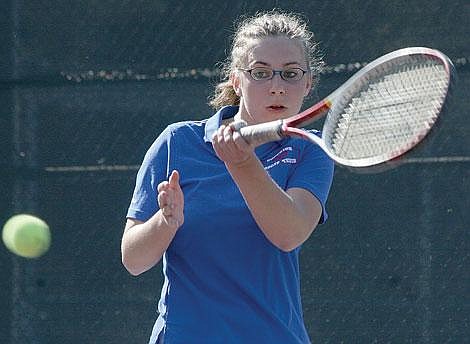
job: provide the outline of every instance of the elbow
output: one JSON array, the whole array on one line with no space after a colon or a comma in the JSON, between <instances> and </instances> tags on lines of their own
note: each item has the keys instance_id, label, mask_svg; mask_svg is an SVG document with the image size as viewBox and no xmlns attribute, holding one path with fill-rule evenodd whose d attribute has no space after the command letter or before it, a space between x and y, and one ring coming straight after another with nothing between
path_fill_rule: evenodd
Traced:
<instances>
[{"instance_id":1,"label":"elbow","mask_svg":"<svg viewBox=\"0 0 470 344\"><path fill-rule=\"evenodd\" d=\"M288 253L294 250L302 244L305 240L302 240L298 238L292 238L280 238L277 240L271 240L271 243L279 249L285 253Z\"/></svg>"},{"instance_id":2,"label":"elbow","mask_svg":"<svg viewBox=\"0 0 470 344\"><path fill-rule=\"evenodd\" d=\"M272 243L279 248L282 252L288 253L294 250L300 246L308 239L315 228L315 226L311 227L312 226L304 226L306 227L290 235L286 235L281 238L275 242Z\"/></svg>"},{"instance_id":3,"label":"elbow","mask_svg":"<svg viewBox=\"0 0 470 344\"><path fill-rule=\"evenodd\" d=\"M134 264L133 264L126 259L124 255L123 255L121 260L123 265L128 272L133 276L137 276L144 272L141 270L143 269L139 269L139 267Z\"/></svg>"},{"instance_id":4,"label":"elbow","mask_svg":"<svg viewBox=\"0 0 470 344\"><path fill-rule=\"evenodd\" d=\"M129 273L131 275L135 277L140 275L143 271L141 271L137 269L135 269L131 267L124 265L126 269Z\"/></svg>"},{"instance_id":5,"label":"elbow","mask_svg":"<svg viewBox=\"0 0 470 344\"><path fill-rule=\"evenodd\" d=\"M133 276L137 276L141 274L147 270L143 268L142 268L141 264L139 264L132 259L132 257L129 257L129 253L128 255L125 250L121 250L121 260L122 264L127 271Z\"/></svg>"},{"instance_id":6,"label":"elbow","mask_svg":"<svg viewBox=\"0 0 470 344\"><path fill-rule=\"evenodd\" d=\"M285 253L288 253L294 250L302 244L302 242L292 241L285 241L274 245L278 247L278 249L279 249Z\"/></svg>"},{"instance_id":7,"label":"elbow","mask_svg":"<svg viewBox=\"0 0 470 344\"><path fill-rule=\"evenodd\" d=\"M129 273L133 276L137 276L147 271L157 264L161 260L161 255L157 257L153 257L143 256L140 254L136 254L131 250L121 249L121 260L122 264Z\"/></svg>"}]
</instances>

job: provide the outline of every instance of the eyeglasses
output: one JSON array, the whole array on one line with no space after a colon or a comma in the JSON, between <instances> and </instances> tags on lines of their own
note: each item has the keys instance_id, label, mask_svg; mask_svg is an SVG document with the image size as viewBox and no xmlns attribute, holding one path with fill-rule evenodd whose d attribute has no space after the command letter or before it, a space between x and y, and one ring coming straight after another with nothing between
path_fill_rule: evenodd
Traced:
<instances>
[{"instance_id":1,"label":"eyeglasses","mask_svg":"<svg viewBox=\"0 0 470 344\"><path fill-rule=\"evenodd\" d=\"M282 70L275 70L270 68L264 67L257 67L250 69L245 69L239 68L239 70L249 73L253 80L260 81L265 81L270 80L275 76L273 75L279 74L282 79L288 82L293 82L300 81L303 77L307 71L300 68L289 68Z\"/></svg>"}]
</instances>

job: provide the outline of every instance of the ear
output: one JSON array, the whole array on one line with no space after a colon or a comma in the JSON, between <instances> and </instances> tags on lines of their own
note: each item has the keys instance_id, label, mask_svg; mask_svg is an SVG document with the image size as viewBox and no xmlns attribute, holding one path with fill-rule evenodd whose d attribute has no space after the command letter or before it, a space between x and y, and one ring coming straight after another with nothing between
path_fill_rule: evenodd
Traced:
<instances>
[{"instance_id":1,"label":"ear","mask_svg":"<svg viewBox=\"0 0 470 344\"><path fill-rule=\"evenodd\" d=\"M241 86L240 84L241 82L239 74L236 72L232 72L230 75L230 80L233 88L237 96L240 97L241 95Z\"/></svg>"}]
</instances>

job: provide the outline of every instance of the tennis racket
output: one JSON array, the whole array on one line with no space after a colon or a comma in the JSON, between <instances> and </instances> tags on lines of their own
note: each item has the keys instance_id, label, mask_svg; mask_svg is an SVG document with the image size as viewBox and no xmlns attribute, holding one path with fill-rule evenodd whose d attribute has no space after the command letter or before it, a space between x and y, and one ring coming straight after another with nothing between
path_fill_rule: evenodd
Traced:
<instances>
[{"instance_id":1,"label":"tennis racket","mask_svg":"<svg viewBox=\"0 0 470 344\"><path fill-rule=\"evenodd\" d=\"M286 119L248 126L239 125L237 129L243 138L249 143L260 144L281 139L288 136L298 137L313 142L319 146L338 164L357 168L374 166L400 157L420 143L433 128L445 104L455 71L452 63L449 58L439 51L422 47L410 47L391 52L371 62L357 72L341 86L321 101L302 112ZM303 129L327 113L320 137Z\"/></svg>"}]
</instances>

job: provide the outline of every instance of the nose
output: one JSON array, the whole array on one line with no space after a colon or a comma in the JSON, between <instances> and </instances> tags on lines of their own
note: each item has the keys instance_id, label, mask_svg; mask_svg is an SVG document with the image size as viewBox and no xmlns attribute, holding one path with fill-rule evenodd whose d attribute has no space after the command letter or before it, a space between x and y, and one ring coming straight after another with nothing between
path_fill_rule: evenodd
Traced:
<instances>
[{"instance_id":1,"label":"nose","mask_svg":"<svg viewBox=\"0 0 470 344\"><path fill-rule=\"evenodd\" d=\"M285 89L285 83L283 79L281 78L280 74L276 75L276 73L270 81L270 94L275 95L280 94L278 95L282 95L285 94L286 90Z\"/></svg>"}]
</instances>

